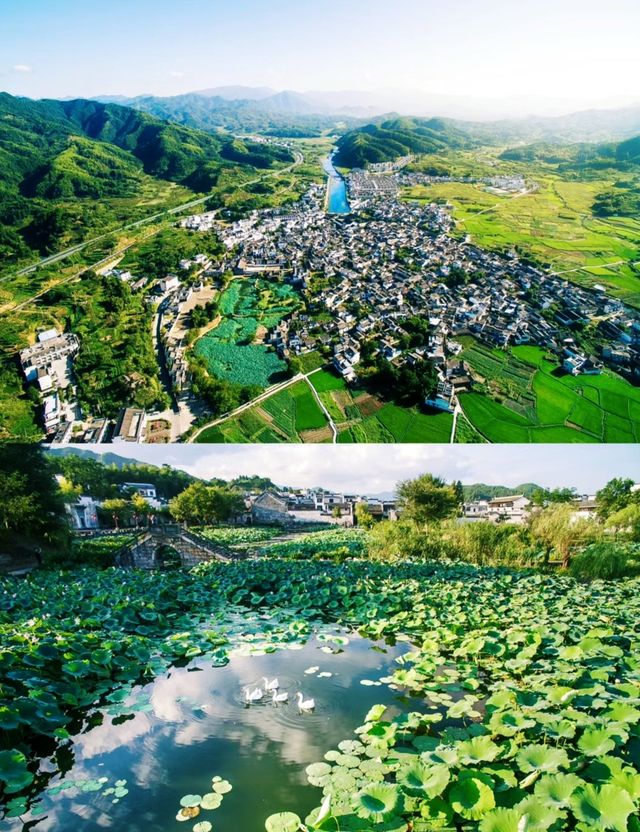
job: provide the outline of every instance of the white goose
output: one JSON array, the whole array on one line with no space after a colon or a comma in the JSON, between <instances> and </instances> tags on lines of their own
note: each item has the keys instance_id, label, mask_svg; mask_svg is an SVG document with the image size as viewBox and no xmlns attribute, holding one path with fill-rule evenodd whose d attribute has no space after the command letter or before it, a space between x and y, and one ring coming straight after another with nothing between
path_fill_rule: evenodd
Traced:
<instances>
[{"instance_id":1,"label":"white goose","mask_svg":"<svg viewBox=\"0 0 640 832\"><path fill-rule=\"evenodd\" d=\"M298 708L300 712L312 712L315 708L315 699L311 698L305 700L302 693L298 691L297 696L298 704Z\"/></svg>"},{"instance_id":2,"label":"white goose","mask_svg":"<svg viewBox=\"0 0 640 832\"><path fill-rule=\"evenodd\" d=\"M288 701L288 692L279 693L274 689L272 692L272 700L273 704L283 703Z\"/></svg>"},{"instance_id":3,"label":"white goose","mask_svg":"<svg viewBox=\"0 0 640 832\"><path fill-rule=\"evenodd\" d=\"M244 689L245 704L249 704L261 700L263 696L263 692L261 688L256 688L252 691L248 687Z\"/></svg>"},{"instance_id":4,"label":"white goose","mask_svg":"<svg viewBox=\"0 0 640 832\"><path fill-rule=\"evenodd\" d=\"M279 687L279 682L277 678L270 680L266 677L262 677L264 682L264 689L265 693L273 691L277 691Z\"/></svg>"}]
</instances>

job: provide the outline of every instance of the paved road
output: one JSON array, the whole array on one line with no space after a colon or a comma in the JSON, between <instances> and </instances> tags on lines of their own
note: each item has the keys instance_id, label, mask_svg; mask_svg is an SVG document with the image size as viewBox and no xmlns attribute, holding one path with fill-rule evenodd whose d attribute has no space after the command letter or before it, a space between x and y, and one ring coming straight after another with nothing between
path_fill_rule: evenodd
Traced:
<instances>
[{"instance_id":1,"label":"paved road","mask_svg":"<svg viewBox=\"0 0 640 832\"><path fill-rule=\"evenodd\" d=\"M450 439L450 444L454 444L458 418L460 413L462 413L462 409L457 400L454 408L452 429Z\"/></svg>"},{"instance_id":2,"label":"paved road","mask_svg":"<svg viewBox=\"0 0 640 832\"><path fill-rule=\"evenodd\" d=\"M306 375L305 379L313 394L319 406L323 412L328 422L332 432L333 438L332 443L337 445L338 437L338 430L329 413L309 379Z\"/></svg>"}]
</instances>

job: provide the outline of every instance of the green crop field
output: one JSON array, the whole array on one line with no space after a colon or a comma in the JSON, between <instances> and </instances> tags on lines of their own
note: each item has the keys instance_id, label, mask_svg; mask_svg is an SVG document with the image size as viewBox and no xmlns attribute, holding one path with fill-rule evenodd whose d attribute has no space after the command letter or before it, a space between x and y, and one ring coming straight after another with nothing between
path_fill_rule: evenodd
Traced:
<instances>
[{"instance_id":1,"label":"green crop field","mask_svg":"<svg viewBox=\"0 0 640 832\"><path fill-rule=\"evenodd\" d=\"M341 378L325 369L310 376L308 382L300 381L270 396L259 404L240 415L231 417L220 424L201 433L196 441L203 443L294 442L326 442L331 440L328 423L311 390L309 383L313 386L338 429L338 443L449 443L454 420L451 414L434 412L424 413L415 408L403 408L391 403L385 403L360 391L352 392Z\"/></svg>"},{"instance_id":2,"label":"green crop field","mask_svg":"<svg viewBox=\"0 0 640 832\"><path fill-rule=\"evenodd\" d=\"M453 422L453 415L444 413L423 414L414 408L407 409L388 403L379 409L375 415L370 416L355 424L342 429L339 434L339 443L379 442L384 443L449 443Z\"/></svg>"},{"instance_id":3,"label":"green crop field","mask_svg":"<svg viewBox=\"0 0 640 832\"><path fill-rule=\"evenodd\" d=\"M405 190L405 198L430 201L445 200L453 205L453 214L461 233L470 234L475 243L490 249L502 249L515 246L529 253L554 271L576 270L566 275L570 279L587 287L598 283L606 285L614 295L635 306L640 306L640 219L629 217L602 218L592 215L592 206L598 194L612 189L614 182L611 176L585 181L566 180L543 166L502 162L496 158L492 161L491 176L507 172L521 173L537 184L535 193L514 196L489 193L483 185L464 183L439 183L428 186L416 186ZM460 153L465 173L474 171L472 154ZM482 167L475 175L487 176L488 171Z\"/></svg>"},{"instance_id":4,"label":"green crop field","mask_svg":"<svg viewBox=\"0 0 640 832\"><path fill-rule=\"evenodd\" d=\"M640 437L640 390L608 370L599 375L574 377L560 371L557 363L546 356L545 351L537 347L522 346L503 352L476 345L466 349L463 354L480 382L480 391L462 394L459 401L470 424L490 442L638 442Z\"/></svg>"},{"instance_id":5,"label":"green crop field","mask_svg":"<svg viewBox=\"0 0 640 832\"><path fill-rule=\"evenodd\" d=\"M318 393L337 390L346 390L347 388L346 382L340 377L331 372L324 370L313 374L310 378L311 383Z\"/></svg>"}]
</instances>

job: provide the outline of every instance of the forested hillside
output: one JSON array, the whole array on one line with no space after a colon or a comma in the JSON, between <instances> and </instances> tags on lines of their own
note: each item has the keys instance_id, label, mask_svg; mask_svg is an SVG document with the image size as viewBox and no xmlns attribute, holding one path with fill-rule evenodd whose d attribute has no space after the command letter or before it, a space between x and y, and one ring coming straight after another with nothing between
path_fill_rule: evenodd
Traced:
<instances>
[{"instance_id":1,"label":"forested hillside","mask_svg":"<svg viewBox=\"0 0 640 832\"><path fill-rule=\"evenodd\" d=\"M346 133L338 142L336 160L338 165L351 168L363 167L368 163L377 163L395 160L409 154L434 153L444 149L469 147L476 143L467 133L453 126L453 123L443 119L428 119L398 118L367 126Z\"/></svg>"},{"instance_id":2,"label":"forested hillside","mask_svg":"<svg viewBox=\"0 0 640 832\"><path fill-rule=\"evenodd\" d=\"M600 144L579 143L573 144L534 143L522 147L510 148L501 154L502 159L510 161L541 162L556 166L560 171L593 172L611 168L622 171L632 171L640 167L640 135L622 142L611 142Z\"/></svg>"},{"instance_id":3,"label":"forested hillside","mask_svg":"<svg viewBox=\"0 0 640 832\"><path fill-rule=\"evenodd\" d=\"M85 100L63 101L34 101L0 93L0 256L9 261L28 256L31 249L45 255L64 242L71 242L92 226L91 215L82 214L77 200L134 200L158 189L157 179L175 183L190 191L205 193L214 187L224 167L240 165L250 170L270 168L273 164L293 161L285 148L247 141L240 143L175 124L166 123L147 114L118 105ZM120 219L128 208L120 203L112 207L113 220ZM109 225L102 204L100 222Z\"/></svg>"}]
</instances>

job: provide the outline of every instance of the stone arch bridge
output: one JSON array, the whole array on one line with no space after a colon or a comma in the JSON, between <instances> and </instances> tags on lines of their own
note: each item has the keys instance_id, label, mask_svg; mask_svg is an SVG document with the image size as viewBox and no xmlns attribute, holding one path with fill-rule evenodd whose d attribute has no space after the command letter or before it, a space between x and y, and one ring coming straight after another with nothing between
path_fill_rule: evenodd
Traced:
<instances>
[{"instance_id":1,"label":"stone arch bridge","mask_svg":"<svg viewBox=\"0 0 640 832\"><path fill-rule=\"evenodd\" d=\"M120 533L132 532L137 535L134 540L124 545L115 556L116 564L123 567L132 567L146 569L162 568L163 563L162 551L169 547L178 553L182 567L190 568L200 563L216 560L227 562L243 557L243 553L237 553L216 545L202 535L176 524L177 525L153 525L136 531L123 528Z\"/></svg>"}]
</instances>

